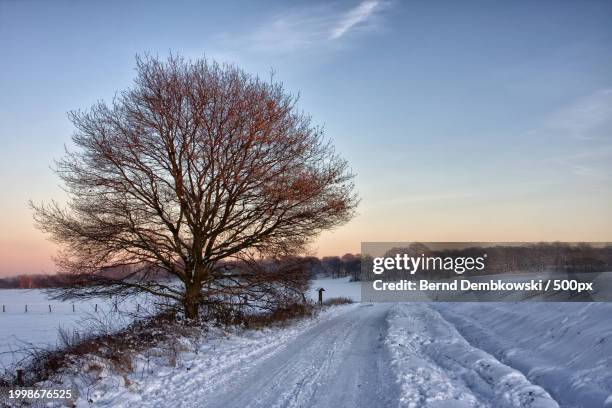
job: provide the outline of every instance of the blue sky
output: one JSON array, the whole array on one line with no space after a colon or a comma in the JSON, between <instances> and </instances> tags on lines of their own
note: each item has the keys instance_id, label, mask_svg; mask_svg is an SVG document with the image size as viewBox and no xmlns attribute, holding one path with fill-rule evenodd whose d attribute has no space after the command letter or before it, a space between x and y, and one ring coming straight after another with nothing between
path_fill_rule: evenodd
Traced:
<instances>
[{"instance_id":1,"label":"blue sky","mask_svg":"<svg viewBox=\"0 0 612 408\"><path fill-rule=\"evenodd\" d=\"M612 241L612 2L608 1L465 1L212 2L0 1L0 192L0 274L53 271L50 256L55 250L33 226L27 201L64 197L48 167L59 156L73 131L65 113L71 109L88 107L99 99L110 100L114 94L128 86L134 76L134 54L147 52L164 56L170 51L192 58L207 57L237 64L249 72L267 77L273 68L276 79L301 96L300 107L309 112L351 164L362 200L358 215L350 224L324 236L312 246L319 254L358 252L360 241L547 240Z\"/></svg>"}]
</instances>

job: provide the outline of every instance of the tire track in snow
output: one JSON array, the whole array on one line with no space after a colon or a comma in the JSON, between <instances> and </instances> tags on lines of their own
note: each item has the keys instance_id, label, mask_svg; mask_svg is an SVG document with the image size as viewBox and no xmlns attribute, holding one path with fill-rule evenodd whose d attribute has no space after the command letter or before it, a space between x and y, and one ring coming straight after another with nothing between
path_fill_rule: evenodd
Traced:
<instances>
[{"instance_id":1,"label":"tire track in snow","mask_svg":"<svg viewBox=\"0 0 612 408\"><path fill-rule=\"evenodd\" d=\"M129 391L125 389L97 405L119 407L166 407L170 406L215 408L308 407L350 408L423 407L490 407L553 408L558 406L543 389L530 383L521 373L502 364L490 355L468 343L449 322L427 305L415 303L399 304L365 304L334 308L323 313L320 319L306 320L286 328L253 332L249 335L213 340L203 345L199 354L183 357L176 368L159 368Z\"/></svg>"},{"instance_id":2,"label":"tire track in snow","mask_svg":"<svg viewBox=\"0 0 612 408\"><path fill-rule=\"evenodd\" d=\"M388 407L397 406L398 392L383 343L385 328L385 319L389 305L378 305L374 307L358 307L344 314L316 326L293 340L287 348L275 354L240 379L241 389L229 387L202 400L204 407L303 407L311 406L332 407Z\"/></svg>"},{"instance_id":3,"label":"tire track in snow","mask_svg":"<svg viewBox=\"0 0 612 408\"><path fill-rule=\"evenodd\" d=\"M491 355L473 346L462 337L452 324L443 319L441 315L426 304L418 303L407 303L394 306L389 315L389 330L388 343L393 360L393 364L402 385L402 405L408 407L480 407L553 408L559 406L544 389L529 382L523 374L501 363Z\"/></svg>"},{"instance_id":4,"label":"tire track in snow","mask_svg":"<svg viewBox=\"0 0 612 408\"><path fill-rule=\"evenodd\" d=\"M450 304L438 303L433 306L447 321L453 324L467 341L493 355L499 360L521 372L531 381L546 389L562 407L607 407L612 408L612 384L605 372L610 366L610 346L599 343L594 347L593 342L605 340L601 333L606 333L601 324L609 314L610 308L603 304L556 303L510 305L505 303L463 304L458 307Z\"/></svg>"},{"instance_id":5,"label":"tire track in snow","mask_svg":"<svg viewBox=\"0 0 612 408\"><path fill-rule=\"evenodd\" d=\"M122 408L141 406L165 407L178 405L186 407L202 407L202 401L208 395L223 392L237 386L248 373L267 359L285 349L293 339L314 328L356 307L356 305L350 305L327 311L317 318L304 320L285 328L266 329L255 332L256 336L239 336L219 337L206 341L198 354L182 360L177 368L157 367L145 377L136 379L136 383L130 392L125 389L114 392L105 392L106 397L99 400L95 405Z\"/></svg>"},{"instance_id":6,"label":"tire track in snow","mask_svg":"<svg viewBox=\"0 0 612 408\"><path fill-rule=\"evenodd\" d=\"M398 407L399 391L391 366L388 351L384 344L386 336L386 315L391 305L382 304L373 306L355 305L336 307L325 312L320 319L300 322L287 328L265 331L253 338L234 337L211 341L196 355L182 360L177 368L161 368L144 379L130 392L125 389L104 401L98 400L99 406L130 408L143 406L160 408L169 406L219 408L299 407L374 408Z\"/></svg>"}]
</instances>

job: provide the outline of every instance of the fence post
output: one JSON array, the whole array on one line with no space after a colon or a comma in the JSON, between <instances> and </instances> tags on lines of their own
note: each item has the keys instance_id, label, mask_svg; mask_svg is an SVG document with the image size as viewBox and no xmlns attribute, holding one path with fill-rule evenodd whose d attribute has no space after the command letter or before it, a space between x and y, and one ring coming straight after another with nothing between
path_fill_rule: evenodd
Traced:
<instances>
[{"instance_id":1,"label":"fence post","mask_svg":"<svg viewBox=\"0 0 612 408\"><path fill-rule=\"evenodd\" d=\"M321 288L317 289L318 293L318 301L319 305L322 305L323 303L323 293L325 290L324 288L320 287Z\"/></svg>"},{"instance_id":2,"label":"fence post","mask_svg":"<svg viewBox=\"0 0 612 408\"><path fill-rule=\"evenodd\" d=\"M140 305L138 303L137 305L137 313L138 313L140 309Z\"/></svg>"},{"instance_id":3,"label":"fence post","mask_svg":"<svg viewBox=\"0 0 612 408\"><path fill-rule=\"evenodd\" d=\"M23 386L24 384L24 371L22 368L18 368L16 371L17 377L17 382L19 386Z\"/></svg>"},{"instance_id":4,"label":"fence post","mask_svg":"<svg viewBox=\"0 0 612 408\"><path fill-rule=\"evenodd\" d=\"M26 303L25 308L25 313L29 312L28 311L28 306Z\"/></svg>"},{"instance_id":5,"label":"fence post","mask_svg":"<svg viewBox=\"0 0 612 408\"><path fill-rule=\"evenodd\" d=\"M4 314L5 310L5 305L3 305L2 308L4 310L2 310Z\"/></svg>"},{"instance_id":6,"label":"fence post","mask_svg":"<svg viewBox=\"0 0 612 408\"><path fill-rule=\"evenodd\" d=\"M95 312L97 312L98 306L99 305L95 304Z\"/></svg>"},{"instance_id":7,"label":"fence post","mask_svg":"<svg viewBox=\"0 0 612 408\"><path fill-rule=\"evenodd\" d=\"M72 304L72 311L75 312L75 306L76 305Z\"/></svg>"}]
</instances>

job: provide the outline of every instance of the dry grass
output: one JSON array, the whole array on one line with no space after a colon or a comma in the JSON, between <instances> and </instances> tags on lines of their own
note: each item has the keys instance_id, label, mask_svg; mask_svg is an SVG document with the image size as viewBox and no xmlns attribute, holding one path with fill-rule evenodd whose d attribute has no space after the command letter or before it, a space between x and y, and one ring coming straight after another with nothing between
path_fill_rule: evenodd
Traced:
<instances>
[{"instance_id":1,"label":"dry grass","mask_svg":"<svg viewBox=\"0 0 612 408\"><path fill-rule=\"evenodd\" d=\"M295 319L316 316L317 310L311 303L293 303L282 306L269 313L246 316L244 319L244 323L245 327L255 329L269 326L280 325L285 325Z\"/></svg>"},{"instance_id":2,"label":"dry grass","mask_svg":"<svg viewBox=\"0 0 612 408\"><path fill-rule=\"evenodd\" d=\"M56 349L44 349L32 347L25 349L26 357L22 362L27 362L24 367L24 383L19 385L15 374L7 373L0 378L0 386L11 387L20 385L25 386L32 386L37 383L48 379L59 373L65 368L70 366L84 356L98 357L109 362L118 374L127 374L133 371L132 359L135 353L143 351L184 332L179 326L174 316L166 313L135 322L119 332L82 337L76 332L70 333L61 329L59 333L60 346ZM96 372L95 363L87 366L87 371ZM104 327L97 332L108 332Z\"/></svg>"},{"instance_id":3,"label":"dry grass","mask_svg":"<svg viewBox=\"0 0 612 408\"><path fill-rule=\"evenodd\" d=\"M351 304L355 302L351 299L347 297L334 297L328 299L323 302L323 306L329 306L347 304Z\"/></svg>"}]
</instances>

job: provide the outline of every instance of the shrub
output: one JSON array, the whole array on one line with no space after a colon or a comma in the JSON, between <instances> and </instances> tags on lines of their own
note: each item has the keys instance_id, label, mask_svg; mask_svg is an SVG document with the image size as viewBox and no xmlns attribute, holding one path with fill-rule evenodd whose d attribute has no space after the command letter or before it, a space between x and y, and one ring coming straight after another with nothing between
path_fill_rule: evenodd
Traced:
<instances>
[{"instance_id":1,"label":"shrub","mask_svg":"<svg viewBox=\"0 0 612 408\"><path fill-rule=\"evenodd\" d=\"M312 303L302 302L297 302L281 306L268 313L260 314L253 314L244 317L244 325L248 328L259 328L274 325L284 325L294 319L314 316L317 312Z\"/></svg>"},{"instance_id":2,"label":"shrub","mask_svg":"<svg viewBox=\"0 0 612 408\"><path fill-rule=\"evenodd\" d=\"M345 304L350 304L354 303L353 300L347 297L334 297L326 300L323 303L324 306L329 306Z\"/></svg>"}]
</instances>

